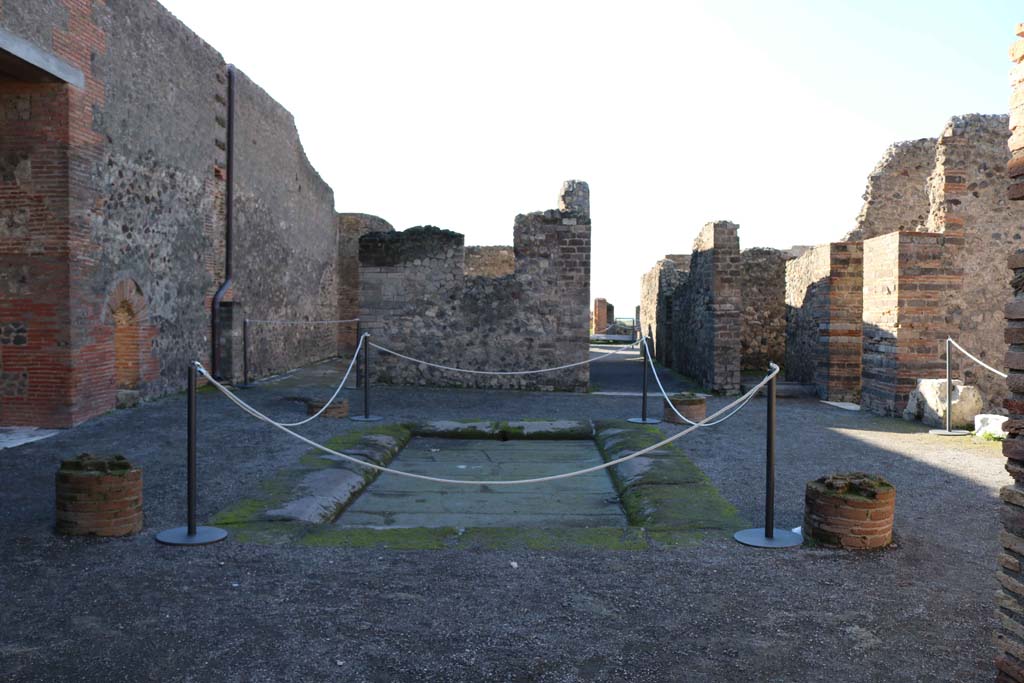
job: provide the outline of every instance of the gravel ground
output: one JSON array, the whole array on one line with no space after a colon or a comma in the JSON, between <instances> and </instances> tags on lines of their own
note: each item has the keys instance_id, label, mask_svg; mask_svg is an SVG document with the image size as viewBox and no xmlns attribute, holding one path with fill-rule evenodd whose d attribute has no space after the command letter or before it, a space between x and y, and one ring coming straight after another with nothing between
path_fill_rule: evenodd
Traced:
<instances>
[{"instance_id":1,"label":"gravel ground","mask_svg":"<svg viewBox=\"0 0 1024 683\"><path fill-rule=\"evenodd\" d=\"M992 681L998 488L1010 482L996 444L929 436L919 426L836 409L813 401L781 400L778 411L777 522L781 528L801 525L803 486L808 480L836 470L881 472L897 486L897 548L866 554L817 550L766 551L719 539L696 546L640 551L524 551L446 550L409 552L241 544L232 540L208 547L172 548L153 542L155 532L184 523L184 395L177 395L130 410L111 413L44 441L1 451L0 525L0 679L15 681L858 681ZM82 452L121 452L144 468L146 529L131 539L100 540L57 537L53 533L53 477L60 459ZM245 418L214 393L200 397L200 520L242 497L305 449ZM373 410L391 420L435 418L610 418L635 416L637 398L386 387L374 389ZM713 430L685 437L681 445L753 524L763 515L764 400L756 398L737 418ZM283 419L305 413L296 396L326 396L331 364L242 392L247 400ZM322 419L302 429L317 440L356 427L355 422ZM359 392L345 391L358 410Z\"/></svg>"}]
</instances>

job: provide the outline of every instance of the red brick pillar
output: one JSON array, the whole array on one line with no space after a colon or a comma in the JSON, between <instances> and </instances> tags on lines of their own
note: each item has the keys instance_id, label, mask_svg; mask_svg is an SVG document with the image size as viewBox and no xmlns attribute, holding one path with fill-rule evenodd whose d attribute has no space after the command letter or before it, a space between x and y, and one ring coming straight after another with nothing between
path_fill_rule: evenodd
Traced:
<instances>
[{"instance_id":1,"label":"red brick pillar","mask_svg":"<svg viewBox=\"0 0 1024 683\"><path fill-rule=\"evenodd\" d=\"M1013 271L1013 299L1006 307L1006 342L1010 345L1006 360L1009 373L1007 384L1010 394L1004 405L1010 415L1007 424L1008 436L1003 445L1003 453L1007 458L1006 469L1014 477L1014 484L1003 488L1000 493L1004 504L1000 514L1003 526L1000 538L1003 550L998 559L997 577L1000 587L997 597L997 617L1000 625L995 632L997 681L1003 683L1024 683L1024 628L1020 625L1024 617L1024 575L1021 570L1024 557L1024 252L1009 255L1008 265ZM1011 73L1012 95L1010 115L1011 137L1009 143L1012 155L1008 167L1010 199L1024 200L1024 23L1017 26L1017 34L1021 39L1016 41L1011 49L1011 58L1015 65Z\"/></svg>"},{"instance_id":2,"label":"red brick pillar","mask_svg":"<svg viewBox=\"0 0 1024 683\"><path fill-rule=\"evenodd\" d=\"M64 461L56 476L56 532L73 535L122 536L138 533L143 526L142 495L142 469L133 466L121 456L97 458L84 454L79 457Z\"/></svg>"}]
</instances>

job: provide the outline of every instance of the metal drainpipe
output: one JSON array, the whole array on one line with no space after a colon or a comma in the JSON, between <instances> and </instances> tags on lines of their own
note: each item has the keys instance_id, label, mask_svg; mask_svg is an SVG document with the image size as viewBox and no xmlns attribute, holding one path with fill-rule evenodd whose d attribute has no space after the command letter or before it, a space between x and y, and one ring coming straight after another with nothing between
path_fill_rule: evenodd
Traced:
<instances>
[{"instance_id":1,"label":"metal drainpipe","mask_svg":"<svg viewBox=\"0 0 1024 683\"><path fill-rule=\"evenodd\" d=\"M234 152L235 67L229 64L227 68L228 83L227 94L226 155L225 237L225 266L224 281L214 295L212 305L211 329L212 335L212 373L215 378L221 379L220 364L220 303L232 284L233 187L234 174L233 170Z\"/></svg>"}]
</instances>

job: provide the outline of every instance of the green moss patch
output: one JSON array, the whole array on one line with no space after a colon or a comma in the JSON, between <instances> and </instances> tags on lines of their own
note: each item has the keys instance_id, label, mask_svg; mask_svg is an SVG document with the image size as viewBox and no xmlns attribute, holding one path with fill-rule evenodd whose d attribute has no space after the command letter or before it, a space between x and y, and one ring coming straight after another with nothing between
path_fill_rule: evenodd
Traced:
<instances>
[{"instance_id":1,"label":"green moss patch","mask_svg":"<svg viewBox=\"0 0 1024 683\"><path fill-rule=\"evenodd\" d=\"M631 525L659 533L653 540L664 543L692 542L697 537L691 532L700 531L702 536L710 533L724 535L745 527L746 523L735 508L725 500L709 478L672 443L642 456L638 456L609 469L624 510ZM595 440L605 461L610 462L663 441L665 437L656 427L616 420L595 422Z\"/></svg>"}]
</instances>

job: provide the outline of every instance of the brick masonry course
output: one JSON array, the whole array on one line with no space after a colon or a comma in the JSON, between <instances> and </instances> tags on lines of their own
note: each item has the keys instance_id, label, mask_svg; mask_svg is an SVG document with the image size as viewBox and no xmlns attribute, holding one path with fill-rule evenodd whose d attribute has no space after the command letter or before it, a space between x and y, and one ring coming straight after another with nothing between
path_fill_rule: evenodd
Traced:
<instances>
[{"instance_id":1,"label":"brick masonry course","mask_svg":"<svg viewBox=\"0 0 1024 683\"><path fill-rule=\"evenodd\" d=\"M1002 448L1007 470L1015 482L1000 491L1002 532L1000 538L1003 549L997 560L998 566L996 577L999 583L999 590L996 597L998 626L993 635L998 653L995 662L998 682L1005 683L1021 683L1024 679L1024 605L1024 574L1021 563L1024 558L1024 337L1018 333L1024 328L1024 253L1019 247L1011 250L1006 261L1012 275L1007 292L1011 297L1004 307L1005 340L1009 345L1005 360L1009 375L1007 382L1008 390L1004 404L1009 417L1006 428L1009 435ZM1010 160L1007 165L1007 179L998 185L1006 188L1006 197L1011 200L1024 200L1024 192L1017 181L1023 172L1019 159L1024 159L1024 142L1015 134L1009 141ZM1011 81L1013 104L1024 100L1024 81L1020 77L1024 54L1019 48L1024 44L1024 40L1018 40L1011 51L1011 58L1016 66ZM1023 121L1018 108L1013 108L1009 122L1010 131L1019 131ZM1024 39L1024 24L1018 24L1016 33L1019 38Z\"/></svg>"}]
</instances>

